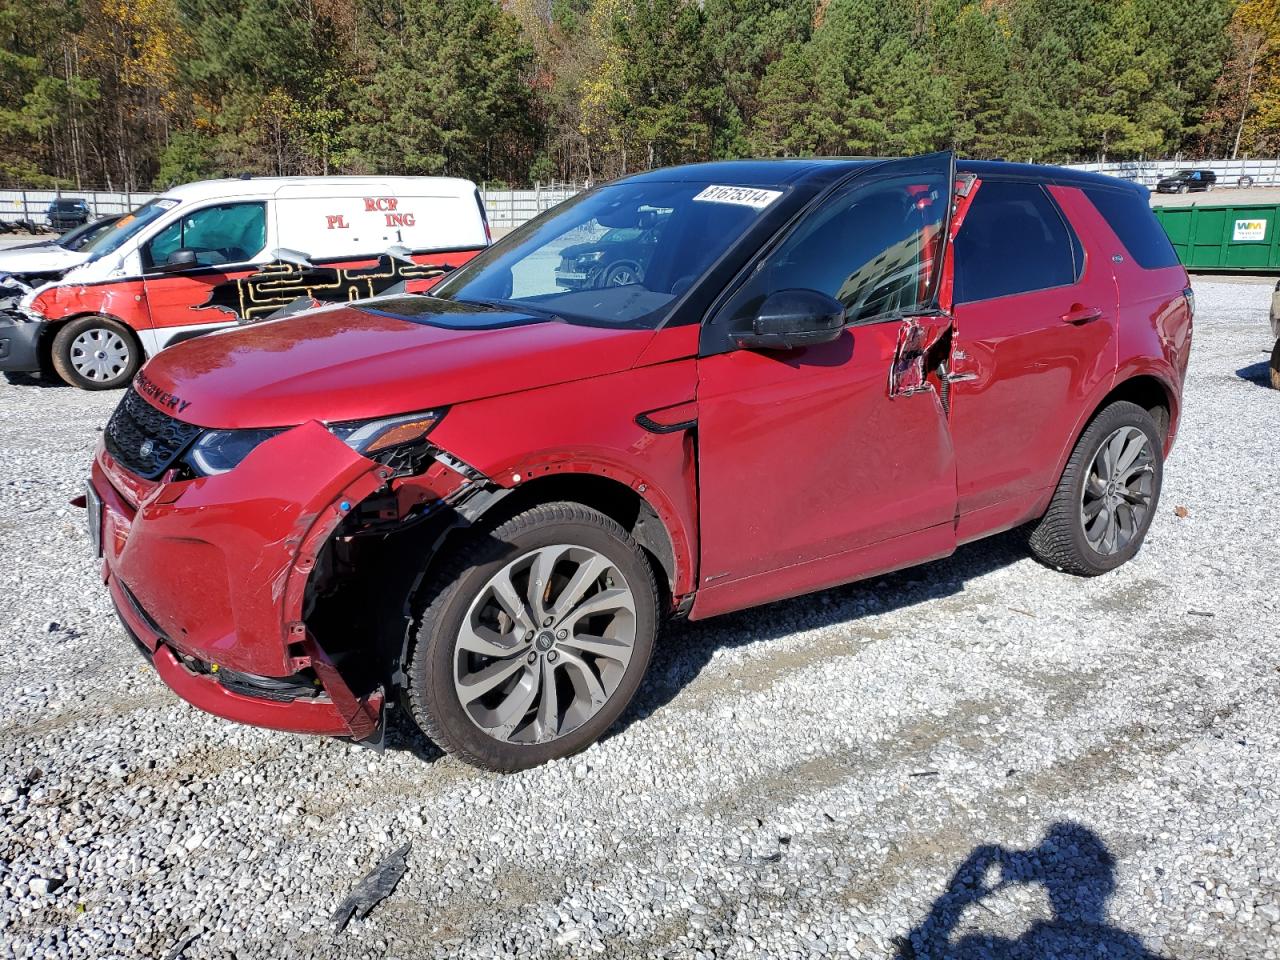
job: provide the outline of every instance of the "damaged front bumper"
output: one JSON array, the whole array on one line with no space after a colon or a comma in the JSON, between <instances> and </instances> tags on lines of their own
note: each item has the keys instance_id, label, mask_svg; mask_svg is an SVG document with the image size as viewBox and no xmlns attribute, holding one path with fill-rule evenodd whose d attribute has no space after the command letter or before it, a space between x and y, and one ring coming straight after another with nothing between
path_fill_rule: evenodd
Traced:
<instances>
[{"instance_id":1,"label":"damaged front bumper","mask_svg":"<svg viewBox=\"0 0 1280 960\"><path fill-rule=\"evenodd\" d=\"M45 327L44 323L30 320L14 310L0 310L0 372L37 372L41 370L40 355L40 346Z\"/></svg>"},{"instance_id":2,"label":"damaged front bumper","mask_svg":"<svg viewBox=\"0 0 1280 960\"><path fill-rule=\"evenodd\" d=\"M187 480L144 481L123 469L100 444L90 484L100 503L102 573L123 624L148 656L161 679L182 698L205 711L227 719L285 731L367 738L377 733L386 696L381 686L354 690L306 625L304 609L309 579L324 544L354 506L387 484L386 469L353 451L314 421L290 430L261 445L229 473Z\"/></svg>"}]
</instances>

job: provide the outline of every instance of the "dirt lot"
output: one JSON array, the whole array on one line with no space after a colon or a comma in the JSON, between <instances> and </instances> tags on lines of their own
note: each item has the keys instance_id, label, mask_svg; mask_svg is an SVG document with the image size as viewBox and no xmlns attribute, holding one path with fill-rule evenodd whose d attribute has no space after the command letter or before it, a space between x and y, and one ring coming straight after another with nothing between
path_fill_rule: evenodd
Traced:
<instances>
[{"instance_id":1,"label":"dirt lot","mask_svg":"<svg viewBox=\"0 0 1280 960\"><path fill-rule=\"evenodd\" d=\"M98 432L119 396L0 384L0 709L0 957L176 958L533 957L1156 957L1276 959L1280 949L1280 647L1280 393L1265 388L1270 284L1196 282L1199 313L1181 437L1167 468L1164 495L1146 547L1133 563L1096 581L1070 578L1030 561L1015 534L972 546L927 568L670 631L636 705L609 738L576 759L500 778L456 763L402 730L385 753L235 726L186 707L156 680L115 622L89 556L80 513L65 504L79 492ZM328 915L373 862L409 842L408 871L390 898L335 937Z\"/></svg>"}]
</instances>

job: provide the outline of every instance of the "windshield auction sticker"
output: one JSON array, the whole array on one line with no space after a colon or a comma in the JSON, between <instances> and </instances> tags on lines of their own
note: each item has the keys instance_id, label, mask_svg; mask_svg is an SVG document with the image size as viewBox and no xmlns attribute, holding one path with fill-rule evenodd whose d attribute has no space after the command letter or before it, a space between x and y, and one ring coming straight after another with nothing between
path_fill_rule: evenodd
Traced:
<instances>
[{"instance_id":1,"label":"windshield auction sticker","mask_svg":"<svg viewBox=\"0 0 1280 960\"><path fill-rule=\"evenodd\" d=\"M782 195L781 191L735 186L713 185L705 188L692 199L696 201L734 204L760 209L765 208Z\"/></svg>"}]
</instances>

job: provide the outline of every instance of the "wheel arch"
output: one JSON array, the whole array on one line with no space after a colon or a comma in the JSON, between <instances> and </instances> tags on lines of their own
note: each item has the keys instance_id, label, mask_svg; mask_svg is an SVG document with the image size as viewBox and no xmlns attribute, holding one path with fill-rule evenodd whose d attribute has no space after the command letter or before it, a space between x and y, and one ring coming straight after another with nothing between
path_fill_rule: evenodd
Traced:
<instances>
[{"instance_id":1,"label":"wheel arch","mask_svg":"<svg viewBox=\"0 0 1280 960\"><path fill-rule=\"evenodd\" d=\"M600 511L626 529L645 552L666 595L662 601L669 605L672 597L678 593L683 564L690 561L677 556L677 548L668 525L655 505L645 496L652 488L641 482L635 487L614 476L592 470L584 465L581 469L544 469L509 489L505 496L493 502L474 519L500 523L509 517L538 505L560 501L574 502Z\"/></svg>"},{"instance_id":2,"label":"wheel arch","mask_svg":"<svg viewBox=\"0 0 1280 960\"><path fill-rule=\"evenodd\" d=\"M1176 433L1180 411L1177 391L1163 372L1145 366L1129 370L1117 376L1110 386L1086 408L1086 413L1078 420L1059 457L1055 477L1060 477L1073 450L1090 423L1109 405L1118 401L1130 401L1148 411L1156 422L1164 443L1163 455L1168 455Z\"/></svg>"},{"instance_id":3,"label":"wheel arch","mask_svg":"<svg viewBox=\"0 0 1280 960\"><path fill-rule=\"evenodd\" d=\"M86 310L53 319L44 320L45 328L39 344L39 357L42 373L52 373L56 375L52 360L54 342L61 330L71 323L85 318L96 317L112 321L124 328L132 344L138 351L142 363L146 362L150 355L137 330L125 320L110 313L98 310Z\"/></svg>"}]
</instances>

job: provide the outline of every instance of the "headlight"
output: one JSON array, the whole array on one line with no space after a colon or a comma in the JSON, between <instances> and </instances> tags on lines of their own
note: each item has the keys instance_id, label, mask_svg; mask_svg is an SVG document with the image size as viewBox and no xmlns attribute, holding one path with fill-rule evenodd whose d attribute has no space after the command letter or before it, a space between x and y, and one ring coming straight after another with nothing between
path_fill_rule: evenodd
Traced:
<instances>
[{"instance_id":1,"label":"headlight","mask_svg":"<svg viewBox=\"0 0 1280 960\"><path fill-rule=\"evenodd\" d=\"M445 412L440 409L366 421L353 421L330 424L329 429L336 436L357 452L370 457L385 451L422 440L439 421Z\"/></svg>"},{"instance_id":2,"label":"headlight","mask_svg":"<svg viewBox=\"0 0 1280 960\"><path fill-rule=\"evenodd\" d=\"M595 263L601 261L604 256L604 251L594 251L581 254L575 257L576 262L583 263Z\"/></svg>"},{"instance_id":3,"label":"headlight","mask_svg":"<svg viewBox=\"0 0 1280 960\"><path fill-rule=\"evenodd\" d=\"M195 442L185 457L186 461L198 475L206 476L224 473L235 467L255 448L264 441L280 433L284 428L268 428L270 429L211 430L204 432Z\"/></svg>"},{"instance_id":4,"label":"headlight","mask_svg":"<svg viewBox=\"0 0 1280 960\"><path fill-rule=\"evenodd\" d=\"M329 429L334 435L360 454L375 458L399 447L413 444L425 437L443 415L444 410L434 410L368 421L353 421L330 424ZM274 428L222 430L209 430L202 433L183 458L198 476L207 476L225 473L238 465L260 444L290 428Z\"/></svg>"}]
</instances>

